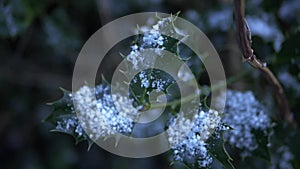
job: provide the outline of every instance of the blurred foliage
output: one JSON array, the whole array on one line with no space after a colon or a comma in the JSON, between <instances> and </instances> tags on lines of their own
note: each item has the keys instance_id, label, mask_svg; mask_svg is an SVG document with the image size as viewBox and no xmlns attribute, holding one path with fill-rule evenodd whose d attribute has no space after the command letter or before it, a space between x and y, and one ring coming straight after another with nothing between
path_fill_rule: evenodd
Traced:
<instances>
[{"instance_id":1,"label":"blurred foliage","mask_svg":"<svg viewBox=\"0 0 300 169\"><path fill-rule=\"evenodd\" d=\"M231 1L225 0L206 1L202 0L187 1L179 0L174 1L168 0L101 0L97 1L91 0L84 1L54 0L0 0L0 54L1 58L0 75L0 137L0 167L6 169L21 168L49 168L53 169L72 168L150 168L169 168L166 154L144 159L129 159L116 156L107 152L94 145L88 153L86 149L86 144L82 143L75 147L72 138L58 134L48 133L52 126L40 122L50 114L51 108L45 104L60 97L59 87L71 89L72 72L78 53L85 42L96 30L106 23L121 16L136 12L155 11L170 13L181 11L181 16L196 25L208 35L221 57L228 77L237 75L244 70L250 70L248 74L238 82L230 85L229 87L243 90L250 89L256 93L262 101L269 105L271 114L276 116L276 106L272 100L272 92L262 75L243 63L235 41L233 23L233 6ZM268 65L280 79L287 92L287 96L296 119L300 124L300 72L300 47L299 42L300 36L300 1L296 0L283 1L279 0L255 0L247 2L247 16L253 36L253 44L258 58L267 61ZM282 139L273 144L286 144L296 155L299 160L299 133L280 123L278 129L282 135L277 137ZM265 168L266 161L253 158L242 162L236 161L238 168ZM207 77L203 76L199 79L207 82ZM288 135L292 135L291 139L286 139ZM294 167L299 166L296 161ZM180 169L182 166L174 166Z\"/></svg>"}]
</instances>

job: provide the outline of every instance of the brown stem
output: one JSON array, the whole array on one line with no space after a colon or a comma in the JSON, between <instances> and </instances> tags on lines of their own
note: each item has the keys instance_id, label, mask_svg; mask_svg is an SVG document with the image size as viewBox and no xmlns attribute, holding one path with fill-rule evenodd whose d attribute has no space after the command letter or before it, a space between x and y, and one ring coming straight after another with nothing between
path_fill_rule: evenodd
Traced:
<instances>
[{"instance_id":1,"label":"brown stem","mask_svg":"<svg viewBox=\"0 0 300 169\"><path fill-rule=\"evenodd\" d=\"M251 46L252 46L251 33L250 29L244 16L245 10L245 1L243 0L234 0L235 12L235 22L237 34L241 51L243 55L243 59L248 62L251 66L261 71L265 76L269 82L272 86L275 92L275 97L279 108L280 116L283 120L284 119L289 122L292 126L296 127L297 125L290 111L289 105L283 89L281 85L270 69L266 66L266 63L264 63L258 59L257 59Z\"/></svg>"}]
</instances>

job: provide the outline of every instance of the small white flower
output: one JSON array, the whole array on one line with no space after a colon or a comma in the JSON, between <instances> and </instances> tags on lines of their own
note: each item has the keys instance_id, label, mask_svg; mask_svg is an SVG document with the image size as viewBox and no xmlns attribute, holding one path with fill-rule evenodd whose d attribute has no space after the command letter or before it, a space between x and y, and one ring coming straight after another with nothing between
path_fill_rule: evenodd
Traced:
<instances>
[{"instance_id":1,"label":"small white flower","mask_svg":"<svg viewBox=\"0 0 300 169\"><path fill-rule=\"evenodd\" d=\"M150 61L151 63L147 63L147 58L143 58L146 57L141 55L142 51L148 48L155 48L155 54L161 56L161 51L165 49L164 45L167 40L163 35L169 35L174 38L182 40L183 38L187 36L183 31L175 27L173 23L174 19L174 17L167 17L161 19L155 23L151 21L148 25L146 25L139 27L139 30L135 30L135 33L139 33L143 34L142 43L138 47L136 44L132 46L131 47L132 50L126 58L126 60L132 64L132 68L136 70L140 68L144 68L146 64L148 66L152 63L152 61Z\"/></svg>"},{"instance_id":2,"label":"small white flower","mask_svg":"<svg viewBox=\"0 0 300 169\"><path fill-rule=\"evenodd\" d=\"M133 121L137 119L138 115L138 111L132 106L132 102L126 97L115 94L108 94L109 87L104 88L101 86L96 88L95 90L87 86L82 86L74 95L74 99L75 107L82 122L81 124L84 129L90 134L92 139L98 139L101 137L108 137L113 135L118 132L123 133L128 133L132 132L133 125ZM102 97L96 100L95 93L101 94Z\"/></svg>"},{"instance_id":3,"label":"small white flower","mask_svg":"<svg viewBox=\"0 0 300 169\"><path fill-rule=\"evenodd\" d=\"M241 155L244 156L249 156L253 150L255 150L258 146L258 145L252 132L253 129L262 131L267 132L267 129L271 127L271 122L262 104L259 103L255 98L252 92L242 92L227 90L227 97L225 111L224 109L225 116L222 121L227 124L234 129L225 133L225 139L232 145L240 149L244 150Z\"/></svg>"},{"instance_id":4,"label":"small white flower","mask_svg":"<svg viewBox=\"0 0 300 169\"><path fill-rule=\"evenodd\" d=\"M183 161L188 163L193 164L197 162L199 166L204 167L209 166L212 162L212 158L208 153L206 141L214 131L219 124L221 118L218 112L213 110L209 110L208 112L201 111L193 116L192 121L184 117L182 113L177 116L171 124L167 132L168 134L170 147L175 151L173 155L175 161Z\"/></svg>"}]
</instances>

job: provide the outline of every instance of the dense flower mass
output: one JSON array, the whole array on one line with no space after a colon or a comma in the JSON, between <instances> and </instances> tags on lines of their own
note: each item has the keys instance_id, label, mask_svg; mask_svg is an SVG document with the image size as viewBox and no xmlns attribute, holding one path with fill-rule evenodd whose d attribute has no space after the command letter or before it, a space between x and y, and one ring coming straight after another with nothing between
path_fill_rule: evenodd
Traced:
<instances>
[{"instance_id":1,"label":"dense flower mass","mask_svg":"<svg viewBox=\"0 0 300 169\"><path fill-rule=\"evenodd\" d=\"M253 151L258 148L258 144L253 133L254 130L258 130L263 131L265 134L271 126L271 122L269 118L263 105L256 100L252 92L248 91L249 92L243 92L228 90L227 95L226 106L224 111L225 115L223 119L223 122L231 126L234 129L225 133L225 139L232 145L238 148L243 150L241 156L248 156Z\"/></svg>"},{"instance_id":2,"label":"dense flower mass","mask_svg":"<svg viewBox=\"0 0 300 169\"><path fill-rule=\"evenodd\" d=\"M87 86L82 87L71 96L71 98L74 102L75 106L75 111L73 108L73 113L77 112L78 117L73 115L70 119L57 122L57 129L67 131L72 130L76 127L75 133L80 136L83 135L83 128L89 134L88 137L95 139L102 137L108 137L118 133L128 134L132 132L134 122L138 118L139 114L138 110L132 106L133 100L131 100L126 97L116 94L109 94L110 88L111 87L100 85L94 89ZM150 48L154 49L155 53L160 56L160 51L165 49L164 44L167 40L163 34L170 34L179 39L185 36L182 32L173 26L174 17L169 17L165 18L162 18L156 21L152 18L152 22L147 25L142 26L138 31L143 34L141 39L135 44L131 46L131 52L126 57L126 61L131 64L131 68L136 70L152 64L153 60L150 59L141 55L141 51ZM169 79L163 79L148 75L145 71L141 71L136 78L132 79L134 84L139 80L141 83L141 88L149 88L156 89L156 91L163 91L166 87L175 82ZM182 79L190 79L182 70L178 73ZM149 91L146 92L149 96ZM94 97L95 93L97 97Z\"/></svg>"},{"instance_id":3,"label":"dense flower mass","mask_svg":"<svg viewBox=\"0 0 300 169\"><path fill-rule=\"evenodd\" d=\"M152 18L148 21L148 25L144 25L140 27L140 28L136 30L136 33L141 33L143 37L141 39L138 43L131 46L131 50L129 54L127 55L126 60L130 63L132 64L132 68L136 70L140 69L138 68L143 68L153 64L154 61L146 57L141 54L145 49L149 49L149 48L153 49L156 54L162 57L161 52L162 50L166 50L166 45L168 42L168 38L172 37L173 38L180 40L186 37L187 35L181 30L174 26L174 21L176 17L165 17L167 18L162 18L157 21L157 22Z\"/></svg>"},{"instance_id":4,"label":"dense flower mass","mask_svg":"<svg viewBox=\"0 0 300 169\"><path fill-rule=\"evenodd\" d=\"M81 123L79 126L77 116L76 119L69 119L69 121L63 123L59 122L57 127L68 129L69 124L77 127L78 134L82 133L82 127L89 133L89 137L93 139L97 139L101 137L108 137L113 135L118 132L119 133L124 133L124 134L132 132L133 125L133 121L138 117L138 111L132 106L132 102L126 97L115 94L109 94L110 88L107 86L100 85L93 89L91 87L85 86L81 87L73 96L76 111ZM96 93L97 99L95 96Z\"/></svg>"},{"instance_id":5,"label":"dense flower mass","mask_svg":"<svg viewBox=\"0 0 300 169\"><path fill-rule=\"evenodd\" d=\"M145 64L149 65L152 63L150 62L148 63L146 59L142 56L141 51L142 51L148 48L155 48L155 51L158 55L160 51L166 49L163 46L165 39L159 31L157 26L153 26L152 28L148 27L141 30L140 31L144 30L145 31L143 36L142 41L140 45L134 44L136 45L131 46L131 50L132 49L128 56L126 58L127 61L132 64L133 68L137 70L137 69L145 66Z\"/></svg>"},{"instance_id":6,"label":"dense flower mass","mask_svg":"<svg viewBox=\"0 0 300 169\"><path fill-rule=\"evenodd\" d=\"M174 120L169 127L168 131L169 141L170 146L174 153L174 161L180 161L185 162L193 165L193 164L197 163L201 167L205 167L209 166L212 162L212 158L208 152L206 140L207 140L218 126L221 119L220 114L216 111L210 110L206 112L202 111L198 112L200 113L195 114L192 120L190 120L184 117L183 114L179 114Z\"/></svg>"}]
</instances>

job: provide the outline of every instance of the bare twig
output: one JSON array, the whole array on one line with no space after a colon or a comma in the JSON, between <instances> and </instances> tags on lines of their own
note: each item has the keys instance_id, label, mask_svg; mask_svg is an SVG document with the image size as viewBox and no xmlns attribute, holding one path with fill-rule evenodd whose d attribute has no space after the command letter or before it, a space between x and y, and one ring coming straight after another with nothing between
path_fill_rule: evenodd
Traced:
<instances>
[{"instance_id":1,"label":"bare twig","mask_svg":"<svg viewBox=\"0 0 300 169\"><path fill-rule=\"evenodd\" d=\"M266 63L263 62L258 59L257 58L252 48L251 32L244 15L245 11L245 1L243 0L234 0L235 12L235 21L236 29L240 47L242 52L244 61L246 61L253 67L261 71L265 76L274 89L275 93L275 97L279 108L280 113L280 117L286 120L292 125L296 128L297 125L290 111L289 105L283 89L281 85L270 69L267 67Z\"/></svg>"}]
</instances>

